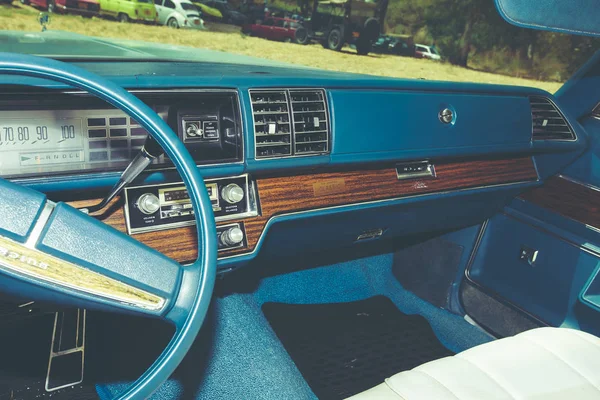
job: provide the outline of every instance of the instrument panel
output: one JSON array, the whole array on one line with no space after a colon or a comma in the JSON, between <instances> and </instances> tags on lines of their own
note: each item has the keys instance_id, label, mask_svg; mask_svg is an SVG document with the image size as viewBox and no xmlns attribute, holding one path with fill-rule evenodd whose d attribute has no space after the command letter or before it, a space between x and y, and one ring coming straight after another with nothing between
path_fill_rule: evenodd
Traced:
<instances>
[{"instance_id":1,"label":"instrument panel","mask_svg":"<svg viewBox=\"0 0 600 400\"><path fill-rule=\"evenodd\" d=\"M147 132L123 113L100 110L39 110L35 111L0 111L0 175L32 175L50 172L63 172L87 170L101 170L123 168L142 147L147 136Z\"/></svg>"},{"instance_id":2,"label":"instrument panel","mask_svg":"<svg viewBox=\"0 0 600 400\"><path fill-rule=\"evenodd\" d=\"M88 95L62 93L52 97L56 100L46 106L47 99L36 102L34 96L23 95L9 105L0 99L0 176L7 177L44 176L57 174L115 171L123 170L141 149L148 134L140 124L121 111L110 107L105 103ZM199 165L243 161L242 127L239 103L236 91L185 92L146 93L138 95L160 115L179 136ZM168 158L162 155L154 163L153 168L158 169L172 166ZM16 107L21 102L23 107Z\"/></svg>"}]
</instances>

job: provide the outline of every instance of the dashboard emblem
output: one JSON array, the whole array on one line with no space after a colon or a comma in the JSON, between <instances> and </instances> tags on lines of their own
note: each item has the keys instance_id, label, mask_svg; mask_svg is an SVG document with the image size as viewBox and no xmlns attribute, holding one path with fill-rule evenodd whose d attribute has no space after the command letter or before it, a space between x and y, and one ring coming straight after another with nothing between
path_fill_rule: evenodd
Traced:
<instances>
[{"instance_id":1,"label":"dashboard emblem","mask_svg":"<svg viewBox=\"0 0 600 400\"><path fill-rule=\"evenodd\" d=\"M453 122L454 118L454 113L451 109L447 108L445 108L439 112L438 117L441 122L445 124L449 124Z\"/></svg>"}]
</instances>

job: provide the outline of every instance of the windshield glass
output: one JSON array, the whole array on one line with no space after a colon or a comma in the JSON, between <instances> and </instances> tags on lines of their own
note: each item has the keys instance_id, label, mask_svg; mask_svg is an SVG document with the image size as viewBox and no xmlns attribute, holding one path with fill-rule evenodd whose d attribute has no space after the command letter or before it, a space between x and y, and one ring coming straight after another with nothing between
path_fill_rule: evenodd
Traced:
<instances>
[{"instance_id":1,"label":"windshield glass","mask_svg":"<svg viewBox=\"0 0 600 400\"><path fill-rule=\"evenodd\" d=\"M163 25L176 27L173 19L169 25L167 15L155 9L155 0L11 0L0 0L0 51L20 52L66 59L70 58L143 59L247 63L266 65L294 64L291 68L310 67L346 73L356 73L412 79L438 80L531 86L554 92L600 47L600 39L519 28L505 22L498 13L492 0L351 0L255 0L197 1L202 8L202 21L168 32ZM39 20L40 12L48 12L59 8L61 13L51 13L44 33ZM268 29L263 23L274 18L285 19L286 24L273 24ZM197 11L197 6L182 2L183 10ZM158 1L156 8L165 7Z\"/></svg>"},{"instance_id":2,"label":"windshield glass","mask_svg":"<svg viewBox=\"0 0 600 400\"><path fill-rule=\"evenodd\" d=\"M198 9L193 4L189 3L182 2L181 5L182 9L188 11L198 11Z\"/></svg>"}]
</instances>

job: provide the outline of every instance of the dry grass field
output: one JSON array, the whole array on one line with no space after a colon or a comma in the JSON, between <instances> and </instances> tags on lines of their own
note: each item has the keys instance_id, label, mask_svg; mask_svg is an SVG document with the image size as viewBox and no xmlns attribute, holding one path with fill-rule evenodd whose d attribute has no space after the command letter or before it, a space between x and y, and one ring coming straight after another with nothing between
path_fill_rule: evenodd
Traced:
<instances>
[{"instance_id":1,"label":"dry grass field","mask_svg":"<svg viewBox=\"0 0 600 400\"><path fill-rule=\"evenodd\" d=\"M453 66L445 63L386 55L372 54L368 56L358 56L351 48L346 48L341 52L335 52L323 49L319 44L304 46L270 41L242 35L237 27L225 25L206 23L207 30L203 31L174 30L164 27L128 23L122 24L115 21L98 18L84 18L79 16L54 14L49 29L67 31L99 37L128 39L208 49L240 54L330 70L413 79L417 79L504 84L537 87L553 93L560 87L561 83L529 80L482 72ZM13 5L0 5L0 29L39 32L40 27L36 19L39 12L31 7L21 5L15 0Z\"/></svg>"}]
</instances>

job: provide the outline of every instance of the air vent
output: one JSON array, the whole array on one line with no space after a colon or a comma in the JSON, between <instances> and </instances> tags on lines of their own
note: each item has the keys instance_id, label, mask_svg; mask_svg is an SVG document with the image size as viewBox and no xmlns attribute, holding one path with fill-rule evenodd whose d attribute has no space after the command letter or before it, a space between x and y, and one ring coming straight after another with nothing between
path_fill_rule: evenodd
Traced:
<instances>
[{"instance_id":1,"label":"air vent","mask_svg":"<svg viewBox=\"0 0 600 400\"><path fill-rule=\"evenodd\" d=\"M591 115L592 115L593 118L600 119L600 103L598 103L593 110Z\"/></svg>"},{"instance_id":2,"label":"air vent","mask_svg":"<svg viewBox=\"0 0 600 400\"><path fill-rule=\"evenodd\" d=\"M292 137L287 91L283 90L265 91L250 91L254 123L256 154L256 158L286 157L292 154Z\"/></svg>"},{"instance_id":3,"label":"air vent","mask_svg":"<svg viewBox=\"0 0 600 400\"><path fill-rule=\"evenodd\" d=\"M328 152L328 139L329 135L327 110L326 109L325 94L323 90L289 90L290 97L294 135L294 147L296 155L315 154L324 153Z\"/></svg>"},{"instance_id":4,"label":"air vent","mask_svg":"<svg viewBox=\"0 0 600 400\"><path fill-rule=\"evenodd\" d=\"M254 122L256 154L257 159L323 154L329 152L329 124L325 93L322 89L276 89L272 90L250 90Z\"/></svg>"},{"instance_id":5,"label":"air vent","mask_svg":"<svg viewBox=\"0 0 600 400\"><path fill-rule=\"evenodd\" d=\"M536 96L532 96L530 99L532 119L533 129L533 140L574 140L575 136L573 131L562 114L554 104L548 98Z\"/></svg>"}]
</instances>

